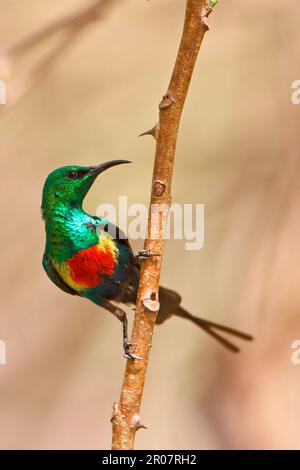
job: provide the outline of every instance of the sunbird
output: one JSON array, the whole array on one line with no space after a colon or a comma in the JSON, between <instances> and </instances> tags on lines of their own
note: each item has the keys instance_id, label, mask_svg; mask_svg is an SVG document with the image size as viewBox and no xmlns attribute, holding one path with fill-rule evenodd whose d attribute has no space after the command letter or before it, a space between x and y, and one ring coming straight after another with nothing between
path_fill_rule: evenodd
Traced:
<instances>
[{"instance_id":1,"label":"sunbird","mask_svg":"<svg viewBox=\"0 0 300 470\"><path fill-rule=\"evenodd\" d=\"M131 162L125 160L113 160L94 166L66 166L58 168L49 174L44 184L41 209L46 231L46 244L42 262L43 267L51 281L64 292L86 298L110 312L123 323L123 342L124 356L129 359L139 359L132 351L133 345L129 342L127 316L119 304L134 306L136 301L139 279L140 264L146 258L155 254L143 251L135 255L124 233L105 218L92 216L85 212L82 207L84 198L98 176L111 167ZM157 324L163 323L167 318L173 315L188 319L204 330L232 352L238 352L239 348L218 333L223 332L245 340L253 340L252 336L222 325L192 315L181 306L181 296L173 291L160 286L159 293L160 308L157 317Z\"/></svg>"}]
</instances>

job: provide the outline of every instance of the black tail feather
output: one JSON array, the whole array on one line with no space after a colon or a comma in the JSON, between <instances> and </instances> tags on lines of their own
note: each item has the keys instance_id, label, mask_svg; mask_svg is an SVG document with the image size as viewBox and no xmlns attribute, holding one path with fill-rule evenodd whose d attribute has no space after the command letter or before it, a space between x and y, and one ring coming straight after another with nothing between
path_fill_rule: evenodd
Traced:
<instances>
[{"instance_id":1,"label":"black tail feather","mask_svg":"<svg viewBox=\"0 0 300 470\"><path fill-rule=\"evenodd\" d=\"M250 335L239 331L230 327L215 323L208 320L196 317L188 312L180 306L175 313L175 315L189 320L205 331L211 336L213 337L220 343L229 350L235 353L239 352L240 350L239 348L222 336L218 334L215 330L223 332L241 339L249 341L253 340L253 337Z\"/></svg>"},{"instance_id":2,"label":"black tail feather","mask_svg":"<svg viewBox=\"0 0 300 470\"><path fill-rule=\"evenodd\" d=\"M191 314L182 307L180 306L181 298L179 294L173 291L160 286L159 294L160 302L160 308L157 319L158 324L162 323L171 316L173 315L190 320L196 325L201 328L226 348L232 352L237 353L240 349L234 344L218 333L223 332L226 334L248 341L254 340L252 336L237 330L236 329L219 324L206 319L199 318Z\"/></svg>"}]
</instances>

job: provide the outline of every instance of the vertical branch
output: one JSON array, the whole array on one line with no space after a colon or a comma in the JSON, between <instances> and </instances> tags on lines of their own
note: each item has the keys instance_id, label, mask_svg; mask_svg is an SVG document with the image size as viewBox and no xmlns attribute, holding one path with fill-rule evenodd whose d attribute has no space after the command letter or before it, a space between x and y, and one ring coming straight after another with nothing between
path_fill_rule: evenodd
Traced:
<instances>
[{"instance_id":1,"label":"vertical branch","mask_svg":"<svg viewBox=\"0 0 300 470\"><path fill-rule=\"evenodd\" d=\"M120 401L114 404L112 420L113 433L112 440L112 449L119 450L128 450L133 448L136 430L143 427L139 415L151 344L152 337L159 306L158 294L163 246L163 230L165 213L159 212L159 217L152 217L149 210L148 236L143 249L159 254L142 262L136 310L131 342L135 344L135 352L142 360L131 360L127 361ZM159 105L159 123L149 132L156 140L156 149L152 185L150 209L164 205L171 206L171 185L176 144L180 118L201 43L205 33L208 29L208 22L207 18L211 11L211 4L204 0L187 0L184 27L181 41L171 80L167 91Z\"/></svg>"}]
</instances>

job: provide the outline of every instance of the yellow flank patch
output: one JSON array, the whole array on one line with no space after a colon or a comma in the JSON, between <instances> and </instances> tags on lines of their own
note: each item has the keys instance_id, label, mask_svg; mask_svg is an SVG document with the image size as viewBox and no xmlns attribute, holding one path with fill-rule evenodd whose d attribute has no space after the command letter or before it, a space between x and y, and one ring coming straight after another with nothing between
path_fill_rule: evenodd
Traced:
<instances>
[{"instance_id":1,"label":"yellow flank patch","mask_svg":"<svg viewBox=\"0 0 300 470\"><path fill-rule=\"evenodd\" d=\"M62 263L58 263L54 261L52 261L52 263L58 273L66 284L77 292L80 292L86 288L85 286L81 286L76 283L72 278L71 274L70 269L67 263L63 262Z\"/></svg>"},{"instance_id":2,"label":"yellow flank patch","mask_svg":"<svg viewBox=\"0 0 300 470\"><path fill-rule=\"evenodd\" d=\"M106 234L105 236L100 236L98 244L99 249L105 251L110 251L112 254L115 262L118 258L118 250L115 242L110 236Z\"/></svg>"}]
</instances>

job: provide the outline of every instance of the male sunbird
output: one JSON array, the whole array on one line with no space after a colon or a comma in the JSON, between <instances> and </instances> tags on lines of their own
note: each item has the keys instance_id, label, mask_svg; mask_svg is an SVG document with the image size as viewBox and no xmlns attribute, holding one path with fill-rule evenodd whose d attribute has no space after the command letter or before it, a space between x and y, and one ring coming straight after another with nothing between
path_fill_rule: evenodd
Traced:
<instances>
[{"instance_id":1,"label":"male sunbird","mask_svg":"<svg viewBox=\"0 0 300 470\"><path fill-rule=\"evenodd\" d=\"M83 200L97 177L106 170L116 165L131 163L125 160L113 160L94 166L67 166L59 168L49 174L44 185L41 208L46 230L46 244L43 259L43 266L48 276L54 284L67 293L86 298L110 312L123 323L123 341L124 357L131 359L139 359L132 352L132 345L128 338L126 314L119 305L135 305L139 280L139 267L142 259L153 254L145 252L141 252L135 256L127 239L119 228L110 223L107 219L89 215L82 208ZM219 334L219 331L247 340L252 340L251 336L231 328L198 318L184 310L181 306L181 297L174 291L161 287L159 291L160 308L157 318L157 323L163 323L171 314L188 319L211 335L233 353L240 351L235 345Z\"/></svg>"}]
</instances>

